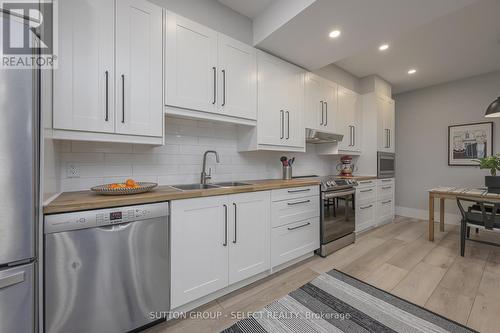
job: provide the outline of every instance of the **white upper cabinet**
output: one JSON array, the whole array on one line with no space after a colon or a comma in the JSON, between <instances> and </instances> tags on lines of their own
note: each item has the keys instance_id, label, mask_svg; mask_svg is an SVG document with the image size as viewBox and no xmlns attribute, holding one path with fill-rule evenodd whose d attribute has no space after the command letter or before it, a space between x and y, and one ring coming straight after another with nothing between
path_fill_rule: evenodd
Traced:
<instances>
[{"instance_id":1,"label":"white upper cabinet","mask_svg":"<svg viewBox=\"0 0 500 333\"><path fill-rule=\"evenodd\" d=\"M59 2L59 42L60 52L58 69L54 69L53 80L53 137L59 139L161 144L163 140L163 57L163 9L144 0L66 0Z\"/></svg>"},{"instance_id":2,"label":"white upper cabinet","mask_svg":"<svg viewBox=\"0 0 500 333\"><path fill-rule=\"evenodd\" d=\"M305 133L302 114L303 106L304 84L304 74L303 70L284 61L263 52L258 52L258 106L257 141L250 145L253 150L259 149L280 150L303 150L305 146ZM251 139L255 139L254 135L250 135Z\"/></svg>"},{"instance_id":3,"label":"white upper cabinet","mask_svg":"<svg viewBox=\"0 0 500 333\"><path fill-rule=\"evenodd\" d=\"M171 114L179 113L196 117L210 117L206 114L186 113L186 110L199 111L218 116L226 116L226 120L237 118L256 121L256 52L254 48L173 13L167 13L166 88L166 105L181 109L168 109Z\"/></svg>"},{"instance_id":4,"label":"white upper cabinet","mask_svg":"<svg viewBox=\"0 0 500 333\"><path fill-rule=\"evenodd\" d=\"M218 34L218 48L219 90L218 102L220 112L226 115L231 116L255 120L257 116L257 86L256 63L256 50L252 47L231 38L222 34Z\"/></svg>"},{"instance_id":5,"label":"white upper cabinet","mask_svg":"<svg viewBox=\"0 0 500 333\"><path fill-rule=\"evenodd\" d=\"M67 0L58 2L59 20L59 68L54 70L53 96L53 127L56 129L114 133L114 36L115 30L114 19L114 0Z\"/></svg>"},{"instance_id":6,"label":"white upper cabinet","mask_svg":"<svg viewBox=\"0 0 500 333\"><path fill-rule=\"evenodd\" d=\"M312 73L307 73L305 81L305 99L304 116L306 128L309 128L329 132L335 132L337 128L335 126L337 119L337 84L333 82L324 79Z\"/></svg>"},{"instance_id":7,"label":"white upper cabinet","mask_svg":"<svg viewBox=\"0 0 500 333\"><path fill-rule=\"evenodd\" d=\"M166 57L166 105L207 112L217 112L217 107L217 32L204 26L175 14L167 12Z\"/></svg>"},{"instance_id":8,"label":"white upper cabinet","mask_svg":"<svg viewBox=\"0 0 500 333\"><path fill-rule=\"evenodd\" d=\"M361 134L362 136L362 118L361 99L359 94L346 88L338 86L338 95L337 130L339 133L344 135L342 142L339 143L339 150L356 153L361 151L362 143Z\"/></svg>"},{"instance_id":9,"label":"white upper cabinet","mask_svg":"<svg viewBox=\"0 0 500 333\"><path fill-rule=\"evenodd\" d=\"M377 110L377 134L378 150L385 152L395 152L395 105L394 100L387 98L383 96L376 96Z\"/></svg>"},{"instance_id":10,"label":"white upper cabinet","mask_svg":"<svg viewBox=\"0 0 500 333\"><path fill-rule=\"evenodd\" d=\"M163 115L163 99L162 78L163 58L162 46L163 38L162 31L163 25L161 8L145 0L117 0L116 45L117 58L116 63L116 89L117 123L116 132L123 134L150 136L162 136L163 124L159 121Z\"/></svg>"}]
</instances>

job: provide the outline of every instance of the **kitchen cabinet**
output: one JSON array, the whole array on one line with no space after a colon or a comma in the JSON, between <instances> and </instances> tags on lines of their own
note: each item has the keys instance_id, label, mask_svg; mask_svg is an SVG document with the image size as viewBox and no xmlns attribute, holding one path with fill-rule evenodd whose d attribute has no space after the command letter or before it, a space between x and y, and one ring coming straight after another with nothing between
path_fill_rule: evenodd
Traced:
<instances>
[{"instance_id":1,"label":"kitchen cabinet","mask_svg":"<svg viewBox=\"0 0 500 333\"><path fill-rule=\"evenodd\" d=\"M225 116L227 120L237 118L256 121L256 91L257 87L256 76L256 52L254 48L176 14L167 12L166 53L166 105L170 107L168 113L201 118L220 120L225 118L211 118L211 116Z\"/></svg>"},{"instance_id":2,"label":"kitchen cabinet","mask_svg":"<svg viewBox=\"0 0 500 333\"><path fill-rule=\"evenodd\" d=\"M360 153L362 145L362 117L361 100L360 95L355 92L340 86L338 87L338 101L337 124L338 132L344 135L343 141L339 143L339 150L347 152Z\"/></svg>"},{"instance_id":3,"label":"kitchen cabinet","mask_svg":"<svg viewBox=\"0 0 500 333\"><path fill-rule=\"evenodd\" d=\"M337 110L337 93L338 85L335 83L324 79L312 73L307 73L305 77L305 98L304 117L305 127L321 131L332 132L336 132Z\"/></svg>"},{"instance_id":4,"label":"kitchen cabinet","mask_svg":"<svg viewBox=\"0 0 500 333\"><path fill-rule=\"evenodd\" d=\"M258 274L270 268L270 192L255 192L240 194L181 200L171 202L171 307L175 308Z\"/></svg>"},{"instance_id":5,"label":"kitchen cabinet","mask_svg":"<svg viewBox=\"0 0 500 333\"><path fill-rule=\"evenodd\" d=\"M376 100L377 106L377 135L378 151L389 152L395 153L395 104L393 100L382 96L377 96Z\"/></svg>"},{"instance_id":6,"label":"kitchen cabinet","mask_svg":"<svg viewBox=\"0 0 500 333\"><path fill-rule=\"evenodd\" d=\"M379 226L383 224L392 222L394 218L395 208L394 202L395 194L395 182L393 178L388 179L384 179L360 181L356 187L356 231L357 233Z\"/></svg>"},{"instance_id":7,"label":"kitchen cabinet","mask_svg":"<svg viewBox=\"0 0 500 333\"><path fill-rule=\"evenodd\" d=\"M244 129L240 132L240 142L239 147L240 151L257 150L305 151L305 130L303 122L304 72L303 70L280 59L260 51L257 55L258 71L258 119L256 128Z\"/></svg>"},{"instance_id":8,"label":"kitchen cabinet","mask_svg":"<svg viewBox=\"0 0 500 333\"><path fill-rule=\"evenodd\" d=\"M163 78L162 69L163 40L162 36L163 24L163 9L145 0L101 1L88 0L84 1L68 0L59 3L59 19L60 29L59 42L60 52L58 68L54 70L53 89L53 138L63 139L97 141L109 141L159 144L163 143L163 99L162 94Z\"/></svg>"}]
</instances>

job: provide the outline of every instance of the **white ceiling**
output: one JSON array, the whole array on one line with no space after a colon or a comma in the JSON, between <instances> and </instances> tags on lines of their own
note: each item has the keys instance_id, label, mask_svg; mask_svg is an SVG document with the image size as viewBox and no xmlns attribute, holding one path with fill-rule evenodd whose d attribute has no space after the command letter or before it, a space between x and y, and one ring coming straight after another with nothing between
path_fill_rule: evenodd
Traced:
<instances>
[{"instance_id":1,"label":"white ceiling","mask_svg":"<svg viewBox=\"0 0 500 333\"><path fill-rule=\"evenodd\" d=\"M398 93L457 79L500 69L500 0L321 0L317 0L262 40L256 46L310 70L314 70L332 63L359 77L377 74L389 81L393 86L393 92ZM277 0L217 0L238 12L253 19L270 9ZM332 40L327 36L332 29L340 29L343 33L338 39ZM378 46L383 42L390 42L390 49L384 53L378 52ZM409 76L406 71L413 66L418 70L417 74Z\"/></svg>"},{"instance_id":2,"label":"white ceiling","mask_svg":"<svg viewBox=\"0 0 500 333\"><path fill-rule=\"evenodd\" d=\"M372 43L363 50L336 63L340 67L357 76L362 77L375 73L392 83L393 87L393 93L403 92L500 69L500 0L481 0L474 4L444 16L430 23L388 41L391 46L386 52L378 52L378 44ZM410 67L417 68L417 73L411 76L406 73Z\"/></svg>"},{"instance_id":3,"label":"white ceiling","mask_svg":"<svg viewBox=\"0 0 500 333\"><path fill-rule=\"evenodd\" d=\"M252 19L259 15L261 13L267 8L269 7L274 0L218 0L219 2L228 7L239 13Z\"/></svg>"}]
</instances>

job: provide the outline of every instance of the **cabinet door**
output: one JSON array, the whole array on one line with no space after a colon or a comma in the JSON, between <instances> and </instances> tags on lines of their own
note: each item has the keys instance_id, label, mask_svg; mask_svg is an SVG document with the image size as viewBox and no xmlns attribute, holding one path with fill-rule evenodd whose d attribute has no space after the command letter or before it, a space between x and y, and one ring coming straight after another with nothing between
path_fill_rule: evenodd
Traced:
<instances>
[{"instance_id":1,"label":"cabinet door","mask_svg":"<svg viewBox=\"0 0 500 333\"><path fill-rule=\"evenodd\" d=\"M231 209L229 228L229 284L232 284L270 269L270 192L255 192L229 196L228 198Z\"/></svg>"},{"instance_id":2,"label":"cabinet door","mask_svg":"<svg viewBox=\"0 0 500 333\"><path fill-rule=\"evenodd\" d=\"M284 146L297 147L305 147L305 129L303 121L304 89L304 72L294 66L287 64L289 68L286 68L285 75L286 76L284 88L285 88L284 96L285 108L285 137L283 143Z\"/></svg>"},{"instance_id":3,"label":"cabinet door","mask_svg":"<svg viewBox=\"0 0 500 333\"><path fill-rule=\"evenodd\" d=\"M252 47L231 38L222 34L218 34L218 44L219 94L218 99L219 110L225 115L254 120L257 120L257 77L256 50Z\"/></svg>"},{"instance_id":4,"label":"cabinet door","mask_svg":"<svg viewBox=\"0 0 500 333\"><path fill-rule=\"evenodd\" d=\"M323 94L323 79L311 73L307 73L305 77L305 96L304 119L305 127L308 128L320 130L324 128L325 121L324 102L325 102Z\"/></svg>"},{"instance_id":5,"label":"cabinet door","mask_svg":"<svg viewBox=\"0 0 500 333\"><path fill-rule=\"evenodd\" d=\"M68 0L59 2L59 68L54 70L53 128L59 129L114 133L114 37L115 31L114 12L114 0Z\"/></svg>"},{"instance_id":6,"label":"cabinet door","mask_svg":"<svg viewBox=\"0 0 500 333\"><path fill-rule=\"evenodd\" d=\"M343 141L339 143L339 150L352 151L354 148L356 143L355 134L355 125L356 109L358 106L358 101L357 94L350 90L339 86L338 91L338 123L337 128L339 133L344 135Z\"/></svg>"},{"instance_id":7,"label":"cabinet door","mask_svg":"<svg viewBox=\"0 0 500 333\"><path fill-rule=\"evenodd\" d=\"M325 110L324 113L325 114L323 123L326 130L330 132L336 132L336 123L338 120L338 85L333 82L325 80L323 87L323 94L325 102L324 107Z\"/></svg>"},{"instance_id":8,"label":"cabinet door","mask_svg":"<svg viewBox=\"0 0 500 333\"><path fill-rule=\"evenodd\" d=\"M394 139L394 118L395 114L394 107L394 101L382 96L377 96L376 100L377 106L377 122L378 130L377 128L378 138L377 137L378 145L378 150L385 152L395 152Z\"/></svg>"},{"instance_id":9,"label":"cabinet door","mask_svg":"<svg viewBox=\"0 0 500 333\"><path fill-rule=\"evenodd\" d=\"M285 120L284 99L286 98L285 89L287 75L282 62L283 61L259 51L258 56L258 122L257 126L258 130L258 144L281 145L285 137Z\"/></svg>"},{"instance_id":10,"label":"cabinet door","mask_svg":"<svg viewBox=\"0 0 500 333\"><path fill-rule=\"evenodd\" d=\"M355 92L353 96L354 102L354 117L353 130L352 128L353 134L353 146L351 147L351 151L360 152L362 148L362 144L363 140L362 136L363 132L362 111L362 103L361 96Z\"/></svg>"},{"instance_id":11,"label":"cabinet door","mask_svg":"<svg viewBox=\"0 0 500 333\"><path fill-rule=\"evenodd\" d=\"M166 78L166 104L173 106L207 112L217 112L217 32L199 24L172 13L167 13Z\"/></svg>"},{"instance_id":12,"label":"cabinet door","mask_svg":"<svg viewBox=\"0 0 500 333\"><path fill-rule=\"evenodd\" d=\"M116 68L117 72L116 85L117 89L116 98L116 133L135 135L152 136L162 136L163 126L163 113L162 90L163 83L162 66L162 8L144 0L118 0L116 10Z\"/></svg>"},{"instance_id":13,"label":"cabinet door","mask_svg":"<svg viewBox=\"0 0 500 333\"><path fill-rule=\"evenodd\" d=\"M171 307L175 308L228 286L228 258L227 219L229 207L225 203L225 196L171 201Z\"/></svg>"},{"instance_id":14,"label":"cabinet door","mask_svg":"<svg viewBox=\"0 0 500 333\"><path fill-rule=\"evenodd\" d=\"M393 100L390 100L386 102L385 118L384 117L385 126L388 130L388 151L394 153L395 151L395 104Z\"/></svg>"}]
</instances>

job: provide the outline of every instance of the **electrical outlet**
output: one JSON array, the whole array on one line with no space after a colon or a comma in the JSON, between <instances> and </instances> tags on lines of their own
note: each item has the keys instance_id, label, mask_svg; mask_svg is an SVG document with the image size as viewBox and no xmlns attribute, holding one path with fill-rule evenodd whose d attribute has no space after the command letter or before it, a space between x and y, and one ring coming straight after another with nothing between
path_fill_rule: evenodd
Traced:
<instances>
[{"instance_id":1,"label":"electrical outlet","mask_svg":"<svg viewBox=\"0 0 500 333\"><path fill-rule=\"evenodd\" d=\"M66 168L66 172L67 178L80 178L80 170L79 165L78 165L74 163L68 163Z\"/></svg>"}]
</instances>

